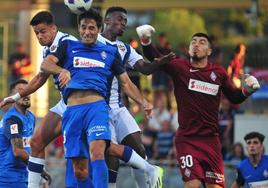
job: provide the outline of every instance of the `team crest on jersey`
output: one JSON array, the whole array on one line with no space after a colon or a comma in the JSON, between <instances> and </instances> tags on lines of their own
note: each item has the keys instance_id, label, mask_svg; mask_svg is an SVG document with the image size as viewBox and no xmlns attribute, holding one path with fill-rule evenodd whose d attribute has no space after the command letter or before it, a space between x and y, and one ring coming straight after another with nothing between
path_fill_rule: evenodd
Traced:
<instances>
[{"instance_id":1,"label":"team crest on jersey","mask_svg":"<svg viewBox=\"0 0 268 188\"><path fill-rule=\"evenodd\" d=\"M102 59L105 60L107 57L107 55L105 51L102 51L101 54Z\"/></svg>"},{"instance_id":2,"label":"team crest on jersey","mask_svg":"<svg viewBox=\"0 0 268 188\"><path fill-rule=\"evenodd\" d=\"M11 134L18 134L19 133L18 128L18 124L14 124L10 125L10 130Z\"/></svg>"},{"instance_id":3,"label":"team crest on jersey","mask_svg":"<svg viewBox=\"0 0 268 188\"><path fill-rule=\"evenodd\" d=\"M191 169L190 171L187 167L184 172L184 175L188 177L190 177L191 173Z\"/></svg>"},{"instance_id":4,"label":"team crest on jersey","mask_svg":"<svg viewBox=\"0 0 268 188\"><path fill-rule=\"evenodd\" d=\"M57 46L56 45L52 45L50 48L50 52L55 52L57 50Z\"/></svg>"},{"instance_id":5,"label":"team crest on jersey","mask_svg":"<svg viewBox=\"0 0 268 188\"><path fill-rule=\"evenodd\" d=\"M213 81L215 81L217 77L215 73L213 72L211 72L210 77Z\"/></svg>"},{"instance_id":6,"label":"team crest on jersey","mask_svg":"<svg viewBox=\"0 0 268 188\"><path fill-rule=\"evenodd\" d=\"M219 89L219 85L213 84L206 82L198 80L192 79L190 79L189 82L188 89L194 91L203 93L215 96L217 95Z\"/></svg>"},{"instance_id":7,"label":"team crest on jersey","mask_svg":"<svg viewBox=\"0 0 268 188\"><path fill-rule=\"evenodd\" d=\"M119 51L120 49L123 53L126 49L125 45L119 44L118 45Z\"/></svg>"}]
</instances>

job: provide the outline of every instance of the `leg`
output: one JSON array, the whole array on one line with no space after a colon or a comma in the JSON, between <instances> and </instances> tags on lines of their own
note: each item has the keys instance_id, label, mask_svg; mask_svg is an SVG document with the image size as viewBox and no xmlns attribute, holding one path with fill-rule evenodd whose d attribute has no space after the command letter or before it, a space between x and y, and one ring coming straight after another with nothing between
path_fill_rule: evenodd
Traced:
<instances>
[{"instance_id":1,"label":"leg","mask_svg":"<svg viewBox=\"0 0 268 188\"><path fill-rule=\"evenodd\" d=\"M191 180L184 183L184 187L187 188L200 188L200 187L202 184L200 180L196 179L192 180Z\"/></svg>"},{"instance_id":2,"label":"leg","mask_svg":"<svg viewBox=\"0 0 268 188\"><path fill-rule=\"evenodd\" d=\"M108 169L106 163L104 159L104 153L106 149L106 141L102 140L92 140L90 144L90 156L93 172L93 181L94 187L99 188L108 188Z\"/></svg>"},{"instance_id":3,"label":"leg","mask_svg":"<svg viewBox=\"0 0 268 188\"><path fill-rule=\"evenodd\" d=\"M41 178L41 173L43 169L45 162L45 147L53 140L58 136L61 134L61 116L53 112L48 111L48 113L43 119L40 125L35 132L32 138L30 143L31 147L31 152L29 160L28 168L29 172L28 179L28 187L30 188L34 188L38 186Z\"/></svg>"}]
</instances>

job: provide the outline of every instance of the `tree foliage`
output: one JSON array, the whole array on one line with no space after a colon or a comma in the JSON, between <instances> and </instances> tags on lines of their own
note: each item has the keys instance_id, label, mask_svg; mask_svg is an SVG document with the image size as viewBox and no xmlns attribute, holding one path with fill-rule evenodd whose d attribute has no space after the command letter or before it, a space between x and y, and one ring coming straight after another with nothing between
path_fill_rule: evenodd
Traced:
<instances>
[{"instance_id":1,"label":"tree foliage","mask_svg":"<svg viewBox=\"0 0 268 188\"><path fill-rule=\"evenodd\" d=\"M155 12L152 22L152 24L156 29L157 32L164 32L166 33L173 48L179 46L177 45L181 43L185 44L188 44L192 35L197 32L206 32L205 23L202 17L195 13L189 12L190 11L183 9L177 10L173 9L175 10L163 11L159 11Z\"/></svg>"}]
</instances>

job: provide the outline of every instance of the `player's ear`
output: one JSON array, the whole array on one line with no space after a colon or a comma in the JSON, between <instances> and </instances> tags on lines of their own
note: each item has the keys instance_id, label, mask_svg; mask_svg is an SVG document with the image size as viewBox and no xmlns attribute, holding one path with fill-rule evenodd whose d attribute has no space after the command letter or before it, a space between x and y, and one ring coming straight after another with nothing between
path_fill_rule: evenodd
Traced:
<instances>
[{"instance_id":1,"label":"player's ear","mask_svg":"<svg viewBox=\"0 0 268 188\"><path fill-rule=\"evenodd\" d=\"M212 51L212 48L210 46L208 49L208 53L207 54L208 56L211 55Z\"/></svg>"}]
</instances>

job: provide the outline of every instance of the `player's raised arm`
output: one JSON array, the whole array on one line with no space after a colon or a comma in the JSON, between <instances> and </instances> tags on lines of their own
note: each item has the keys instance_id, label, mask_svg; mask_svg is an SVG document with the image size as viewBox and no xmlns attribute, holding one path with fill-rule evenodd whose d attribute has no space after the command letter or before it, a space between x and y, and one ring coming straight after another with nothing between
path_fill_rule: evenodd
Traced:
<instances>
[{"instance_id":1,"label":"player's raised arm","mask_svg":"<svg viewBox=\"0 0 268 188\"><path fill-rule=\"evenodd\" d=\"M226 80L223 86L222 90L224 94L232 103L237 104L241 103L242 102L248 97L255 92L260 88L260 85L258 81L254 76L246 75L245 77L244 84L242 88L242 90L238 88L237 89L231 81L226 72L225 70Z\"/></svg>"},{"instance_id":2,"label":"player's raised arm","mask_svg":"<svg viewBox=\"0 0 268 188\"><path fill-rule=\"evenodd\" d=\"M146 62L142 59L137 61L137 62L134 66L135 69L144 74L148 75L153 73L158 70L161 65L168 63L173 60L176 56L175 53L171 52L168 54L163 56L163 57L156 58L155 57L153 62Z\"/></svg>"}]
</instances>

